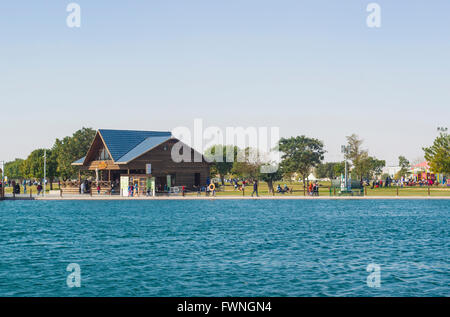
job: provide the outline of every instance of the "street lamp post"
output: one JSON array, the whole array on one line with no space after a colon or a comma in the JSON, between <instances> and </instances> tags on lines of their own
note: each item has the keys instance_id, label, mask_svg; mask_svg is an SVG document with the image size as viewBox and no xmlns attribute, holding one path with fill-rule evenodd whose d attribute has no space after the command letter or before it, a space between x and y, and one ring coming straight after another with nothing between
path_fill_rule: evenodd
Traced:
<instances>
[{"instance_id":1,"label":"street lamp post","mask_svg":"<svg viewBox=\"0 0 450 317\"><path fill-rule=\"evenodd\" d=\"M345 177L344 181L345 189L346 191L348 187L348 172L347 163L347 159L346 155L348 154L349 147L344 145L342 145L341 148L341 153L345 154L344 155L345 169Z\"/></svg>"}]
</instances>

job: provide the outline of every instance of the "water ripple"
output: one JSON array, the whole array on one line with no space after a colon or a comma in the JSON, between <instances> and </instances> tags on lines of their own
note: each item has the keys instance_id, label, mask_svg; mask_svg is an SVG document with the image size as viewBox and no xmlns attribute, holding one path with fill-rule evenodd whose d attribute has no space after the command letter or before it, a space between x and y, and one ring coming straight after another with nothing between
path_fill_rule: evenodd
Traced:
<instances>
[{"instance_id":1,"label":"water ripple","mask_svg":"<svg viewBox=\"0 0 450 317\"><path fill-rule=\"evenodd\" d=\"M401 200L357 201L231 201L77 201L73 202L27 201L0 201L0 253L0 296L450 296L449 249L450 245L449 222L450 200L422 201ZM66 268L69 263L77 263L81 266L82 288L69 288L66 284ZM368 273L366 268L371 262L381 266L381 288L369 288L366 283Z\"/></svg>"}]
</instances>

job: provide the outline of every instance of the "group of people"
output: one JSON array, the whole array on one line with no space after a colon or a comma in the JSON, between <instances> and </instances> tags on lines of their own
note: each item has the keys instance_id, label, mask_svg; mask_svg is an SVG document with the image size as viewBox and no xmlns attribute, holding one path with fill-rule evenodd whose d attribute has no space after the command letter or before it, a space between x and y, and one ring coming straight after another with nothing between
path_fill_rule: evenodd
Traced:
<instances>
[{"instance_id":1,"label":"group of people","mask_svg":"<svg viewBox=\"0 0 450 317\"><path fill-rule=\"evenodd\" d=\"M35 185L37 190L37 195L41 195L43 188L41 182L28 180L24 180L21 182L17 182L14 180L7 180L9 181L5 182L6 187L10 187L13 189L13 193L16 194L21 194L21 184L23 189L23 194L27 194L27 186L31 186ZM2 183L0 187L4 185Z\"/></svg>"},{"instance_id":2,"label":"group of people","mask_svg":"<svg viewBox=\"0 0 450 317\"><path fill-rule=\"evenodd\" d=\"M276 192L278 193L282 193L282 194L287 193L289 193L287 192L292 193L293 189L288 187L285 183L283 189L279 183L277 186L277 188Z\"/></svg>"},{"instance_id":3,"label":"group of people","mask_svg":"<svg viewBox=\"0 0 450 317\"><path fill-rule=\"evenodd\" d=\"M319 196L319 186L317 182L314 183L310 182L308 188L308 195L313 196Z\"/></svg>"},{"instance_id":4,"label":"group of people","mask_svg":"<svg viewBox=\"0 0 450 317\"><path fill-rule=\"evenodd\" d=\"M391 177L387 176L384 180L380 179L372 180L371 185L367 179L366 183L368 187L370 184L372 189L377 188L385 188L389 187L396 186L403 188L405 186L432 186L436 184L436 183L437 182L432 179L422 179L406 178L402 177L401 179L392 179ZM445 177L444 179L444 184L445 182Z\"/></svg>"},{"instance_id":5,"label":"group of people","mask_svg":"<svg viewBox=\"0 0 450 317\"><path fill-rule=\"evenodd\" d=\"M372 189L377 188L382 188L384 183L384 187L389 187L388 182L389 181L384 182L380 179L381 180L374 180L372 181L372 185L371 187Z\"/></svg>"},{"instance_id":6,"label":"group of people","mask_svg":"<svg viewBox=\"0 0 450 317\"><path fill-rule=\"evenodd\" d=\"M402 182L401 183L402 188L404 186L432 186L436 184L436 181L435 181L431 179L424 179L416 180L412 179L408 179ZM445 182L445 176L444 178L444 184Z\"/></svg>"},{"instance_id":7,"label":"group of people","mask_svg":"<svg viewBox=\"0 0 450 317\"><path fill-rule=\"evenodd\" d=\"M249 181L244 179L243 181L242 179L242 184L239 184L239 179L232 179L232 181L231 181L234 187L234 191L238 191L237 190L241 191L245 189L246 185L250 184L249 183Z\"/></svg>"}]
</instances>

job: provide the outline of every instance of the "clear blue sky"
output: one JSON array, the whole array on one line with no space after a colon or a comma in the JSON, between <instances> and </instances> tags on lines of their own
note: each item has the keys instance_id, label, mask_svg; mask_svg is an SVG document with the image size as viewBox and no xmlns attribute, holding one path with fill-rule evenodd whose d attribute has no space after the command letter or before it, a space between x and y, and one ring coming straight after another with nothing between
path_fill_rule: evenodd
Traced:
<instances>
[{"instance_id":1,"label":"clear blue sky","mask_svg":"<svg viewBox=\"0 0 450 317\"><path fill-rule=\"evenodd\" d=\"M411 161L422 155L421 147L430 144L436 135L436 126L450 126L450 0L425 1L403 0L376 1L382 7L382 25L379 30L366 27L366 5L372 1L351 0L341 1L329 0L238 0L74 1L81 6L81 29L66 27L66 7L71 1L4 1L0 3L0 98L2 133L0 145L0 161L25 156L36 147L51 147L55 138L71 134L81 127L154 130L169 130L177 126L192 126L193 118L202 118L208 126L279 126L282 137L304 134L324 140L328 152L327 160L341 160L340 145L344 143L346 134L356 133L362 137L371 154L392 164L396 164L398 155L406 155Z\"/></svg>"}]
</instances>

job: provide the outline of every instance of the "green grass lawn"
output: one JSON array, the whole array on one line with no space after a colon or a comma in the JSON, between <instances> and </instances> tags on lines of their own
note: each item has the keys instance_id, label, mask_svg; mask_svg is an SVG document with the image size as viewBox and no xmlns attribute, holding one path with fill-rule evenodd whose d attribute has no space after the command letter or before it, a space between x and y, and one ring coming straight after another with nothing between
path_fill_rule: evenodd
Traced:
<instances>
[{"instance_id":1,"label":"green grass lawn","mask_svg":"<svg viewBox=\"0 0 450 317\"><path fill-rule=\"evenodd\" d=\"M399 188L399 196L428 196L428 187L413 187L411 188L405 187L403 188ZM397 187L385 188L373 188L367 187L367 196L397 196ZM294 183L276 182L274 186L275 190L279 183L283 188L286 183L289 188L293 188L294 192L291 194L287 193L283 194L279 193L275 193L275 196L304 196L302 183ZM243 196L242 191L234 190L234 186L228 184L224 186L225 191L217 191L216 196ZM450 187L430 187L430 196L450 196ZM330 189L329 191L330 182L321 182L319 189L319 196L330 196ZM269 192L267 183L263 182L260 182L258 192L260 196L272 196ZM245 196L250 196L253 190L253 185L250 185L245 188ZM37 190L36 186L27 186L27 194L29 194L31 189L33 194L37 194ZM12 187L5 187L5 194L12 194ZM53 189L55 190L59 189L58 184L54 182ZM46 192L50 191L50 186L46 185ZM189 193L186 195L198 195L195 193ZM21 186L21 194L23 194L23 186Z\"/></svg>"},{"instance_id":2,"label":"green grass lawn","mask_svg":"<svg viewBox=\"0 0 450 317\"><path fill-rule=\"evenodd\" d=\"M397 187L385 188L373 188L367 187L367 196L397 196ZM399 188L399 196L428 196L428 187L419 187L409 188L403 187L405 188ZM302 183L286 183L289 188L293 188L294 192L291 194L287 193L283 194L279 193L275 193L275 196L304 196L303 187ZM216 196L241 196L243 195L242 191L234 190L234 186L226 184L224 191L217 191ZM432 187L430 190L430 196L450 196L450 188L438 187ZM321 182L319 189L319 196L330 196L330 182ZM259 184L258 192L260 196L273 196L269 193L267 183L261 181ZM253 190L253 186L250 185L245 188L245 196L250 196ZM285 182L276 182L274 186L275 190L279 183L283 189ZM191 193L188 195L196 195L195 193Z\"/></svg>"},{"instance_id":3,"label":"green grass lawn","mask_svg":"<svg viewBox=\"0 0 450 317\"><path fill-rule=\"evenodd\" d=\"M27 194L31 193L30 192L30 190L32 191L33 195L37 193L37 186L33 186L35 185L31 186L27 186ZM11 187L6 187L5 190L5 194L12 194L13 190L13 188ZM58 190L59 188L57 183L54 183L53 186L53 190ZM50 188L50 186L48 183L46 186L46 192L49 192ZM23 187L24 186L20 185L20 193L23 194Z\"/></svg>"}]
</instances>

